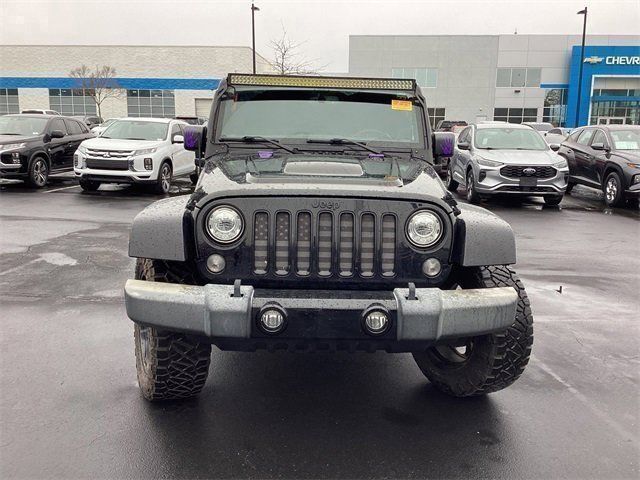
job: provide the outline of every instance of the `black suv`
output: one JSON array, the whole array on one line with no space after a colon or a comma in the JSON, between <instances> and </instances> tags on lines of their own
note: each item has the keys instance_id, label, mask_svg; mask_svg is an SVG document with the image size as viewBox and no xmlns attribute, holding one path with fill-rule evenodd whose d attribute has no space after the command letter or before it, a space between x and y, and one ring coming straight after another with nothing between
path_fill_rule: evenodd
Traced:
<instances>
[{"instance_id":1,"label":"black suv","mask_svg":"<svg viewBox=\"0 0 640 480\"><path fill-rule=\"evenodd\" d=\"M94 115L87 115L81 116L83 115L79 116L72 116L71 118L77 119L78 120L82 122L90 129L97 126L101 125L103 122L102 118L98 116Z\"/></svg>"},{"instance_id":2,"label":"black suv","mask_svg":"<svg viewBox=\"0 0 640 480\"><path fill-rule=\"evenodd\" d=\"M567 159L570 174L568 187L566 191L568 194L576 183L598 189L603 191L605 203L609 206L620 206L630 200L636 202L640 196L640 126L622 125L599 125L579 129L575 131L561 144L558 153Z\"/></svg>"},{"instance_id":3,"label":"black suv","mask_svg":"<svg viewBox=\"0 0 640 480\"><path fill-rule=\"evenodd\" d=\"M24 179L29 185L39 188L46 185L49 174L69 171L73 170L73 157L77 148L82 141L93 137L84 123L74 119L57 115L31 114L0 115L0 177Z\"/></svg>"},{"instance_id":4,"label":"black suv","mask_svg":"<svg viewBox=\"0 0 640 480\"><path fill-rule=\"evenodd\" d=\"M162 200L144 209L133 221L128 254L137 259L135 278L125 284L126 313L133 321L138 382L145 399L158 400L190 397L200 392L208 376L211 343L224 350L326 350L412 352L419 367L436 387L454 396L482 395L511 385L522 373L529 358L533 337L532 315L524 287L509 265L516 262L514 233L506 222L480 207L457 204L438 177L433 165L453 152L453 133L431 133L425 98L413 79L357 78L231 74L217 89L208 126L185 127L185 148L196 151L203 168L194 194Z\"/></svg>"}]
</instances>

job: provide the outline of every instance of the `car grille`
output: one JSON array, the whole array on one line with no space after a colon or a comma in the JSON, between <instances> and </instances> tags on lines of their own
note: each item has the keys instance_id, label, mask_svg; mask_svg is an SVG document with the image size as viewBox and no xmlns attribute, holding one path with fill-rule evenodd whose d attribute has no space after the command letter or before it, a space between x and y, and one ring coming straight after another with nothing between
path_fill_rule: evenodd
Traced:
<instances>
[{"instance_id":1,"label":"car grille","mask_svg":"<svg viewBox=\"0 0 640 480\"><path fill-rule=\"evenodd\" d=\"M87 148L87 157L91 158L104 159L125 159L133 155L134 152L130 150L115 150L99 149L95 149Z\"/></svg>"},{"instance_id":2,"label":"car grille","mask_svg":"<svg viewBox=\"0 0 640 480\"><path fill-rule=\"evenodd\" d=\"M86 158L86 164L87 168L93 169L108 170L129 170L129 160L122 160L104 159L96 160L98 159Z\"/></svg>"},{"instance_id":3,"label":"car grille","mask_svg":"<svg viewBox=\"0 0 640 480\"><path fill-rule=\"evenodd\" d=\"M502 176L514 178L526 177L546 179L555 177L556 173L556 169L550 166L526 166L508 165L501 168L500 172ZM532 171L524 171L528 169Z\"/></svg>"},{"instance_id":4,"label":"car grille","mask_svg":"<svg viewBox=\"0 0 640 480\"><path fill-rule=\"evenodd\" d=\"M342 277L358 276L368 278L378 275L388 277L395 275L396 253L396 232L397 224L395 215L391 213L378 214L368 213L358 215L348 212L318 212L301 211L293 213L280 211L273 217L264 212L255 212L253 224L253 269L255 274L261 275L273 270L277 276L297 275L295 276ZM270 252L269 245L269 238L273 239L275 248ZM314 238L318 239L317 244L313 246Z\"/></svg>"}]
</instances>

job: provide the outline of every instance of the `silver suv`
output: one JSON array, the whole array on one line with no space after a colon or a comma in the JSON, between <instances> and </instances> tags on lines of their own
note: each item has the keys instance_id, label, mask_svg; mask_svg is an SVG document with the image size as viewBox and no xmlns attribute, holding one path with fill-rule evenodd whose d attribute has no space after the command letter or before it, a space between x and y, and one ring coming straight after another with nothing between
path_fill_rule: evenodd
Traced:
<instances>
[{"instance_id":1,"label":"silver suv","mask_svg":"<svg viewBox=\"0 0 640 480\"><path fill-rule=\"evenodd\" d=\"M478 203L481 197L496 194L505 194L527 196L542 196L547 205L559 205L566 190L569 171L566 160L550 148L539 133L529 126L514 124L494 124L472 124L460 133L455 150L447 171L446 182L448 190L455 191L461 183L466 186L467 200L472 203Z\"/></svg>"}]
</instances>

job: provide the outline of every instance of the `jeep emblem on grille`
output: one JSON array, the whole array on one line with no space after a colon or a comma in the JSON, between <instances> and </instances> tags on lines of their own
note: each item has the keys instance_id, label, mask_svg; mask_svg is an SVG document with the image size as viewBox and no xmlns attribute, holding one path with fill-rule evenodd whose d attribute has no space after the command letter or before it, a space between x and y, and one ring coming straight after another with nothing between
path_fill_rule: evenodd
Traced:
<instances>
[{"instance_id":1,"label":"jeep emblem on grille","mask_svg":"<svg viewBox=\"0 0 640 480\"><path fill-rule=\"evenodd\" d=\"M336 201L331 201L315 199L311 206L314 208L319 208L333 210L338 210L340 207L340 203Z\"/></svg>"},{"instance_id":2,"label":"jeep emblem on grille","mask_svg":"<svg viewBox=\"0 0 640 480\"><path fill-rule=\"evenodd\" d=\"M536 173L536 169L534 168L529 167L524 169L523 168L523 173L528 176L534 175Z\"/></svg>"}]
</instances>

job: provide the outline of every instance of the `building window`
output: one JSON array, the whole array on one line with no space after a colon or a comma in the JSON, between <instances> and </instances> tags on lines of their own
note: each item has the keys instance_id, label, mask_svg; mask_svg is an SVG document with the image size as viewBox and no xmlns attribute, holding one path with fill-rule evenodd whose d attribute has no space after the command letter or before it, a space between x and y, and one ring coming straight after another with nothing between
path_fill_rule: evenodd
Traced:
<instances>
[{"instance_id":1,"label":"building window","mask_svg":"<svg viewBox=\"0 0 640 480\"><path fill-rule=\"evenodd\" d=\"M428 108L428 113L429 119L432 129L434 129L440 121L445 119L445 108Z\"/></svg>"},{"instance_id":2,"label":"building window","mask_svg":"<svg viewBox=\"0 0 640 480\"><path fill-rule=\"evenodd\" d=\"M127 102L128 116L133 117L150 117L171 118L175 116L175 99L173 90L127 90Z\"/></svg>"},{"instance_id":3,"label":"building window","mask_svg":"<svg viewBox=\"0 0 640 480\"><path fill-rule=\"evenodd\" d=\"M493 119L496 121L502 121L519 124L523 122L537 122L537 108L494 108L494 115Z\"/></svg>"},{"instance_id":4,"label":"building window","mask_svg":"<svg viewBox=\"0 0 640 480\"><path fill-rule=\"evenodd\" d=\"M550 89L546 91L545 95L542 121L551 123L557 127L564 127L566 123L567 99L567 89L563 88L561 89Z\"/></svg>"},{"instance_id":5,"label":"building window","mask_svg":"<svg viewBox=\"0 0 640 480\"><path fill-rule=\"evenodd\" d=\"M520 67L516 68L497 68L496 87L522 88L523 87L539 87L541 78L541 68L525 68Z\"/></svg>"},{"instance_id":6,"label":"building window","mask_svg":"<svg viewBox=\"0 0 640 480\"><path fill-rule=\"evenodd\" d=\"M414 78L419 86L427 88L437 88L437 68L392 68L392 78Z\"/></svg>"},{"instance_id":7,"label":"building window","mask_svg":"<svg viewBox=\"0 0 640 480\"><path fill-rule=\"evenodd\" d=\"M592 101L590 124L615 124L640 125L640 101Z\"/></svg>"},{"instance_id":8,"label":"building window","mask_svg":"<svg viewBox=\"0 0 640 480\"><path fill-rule=\"evenodd\" d=\"M50 108L63 115L83 115L96 114L96 104L92 97L87 94L90 91L81 89L49 89L49 94Z\"/></svg>"},{"instance_id":9,"label":"building window","mask_svg":"<svg viewBox=\"0 0 640 480\"><path fill-rule=\"evenodd\" d=\"M16 113L20 113L18 98L18 89L0 89L0 115Z\"/></svg>"}]
</instances>

